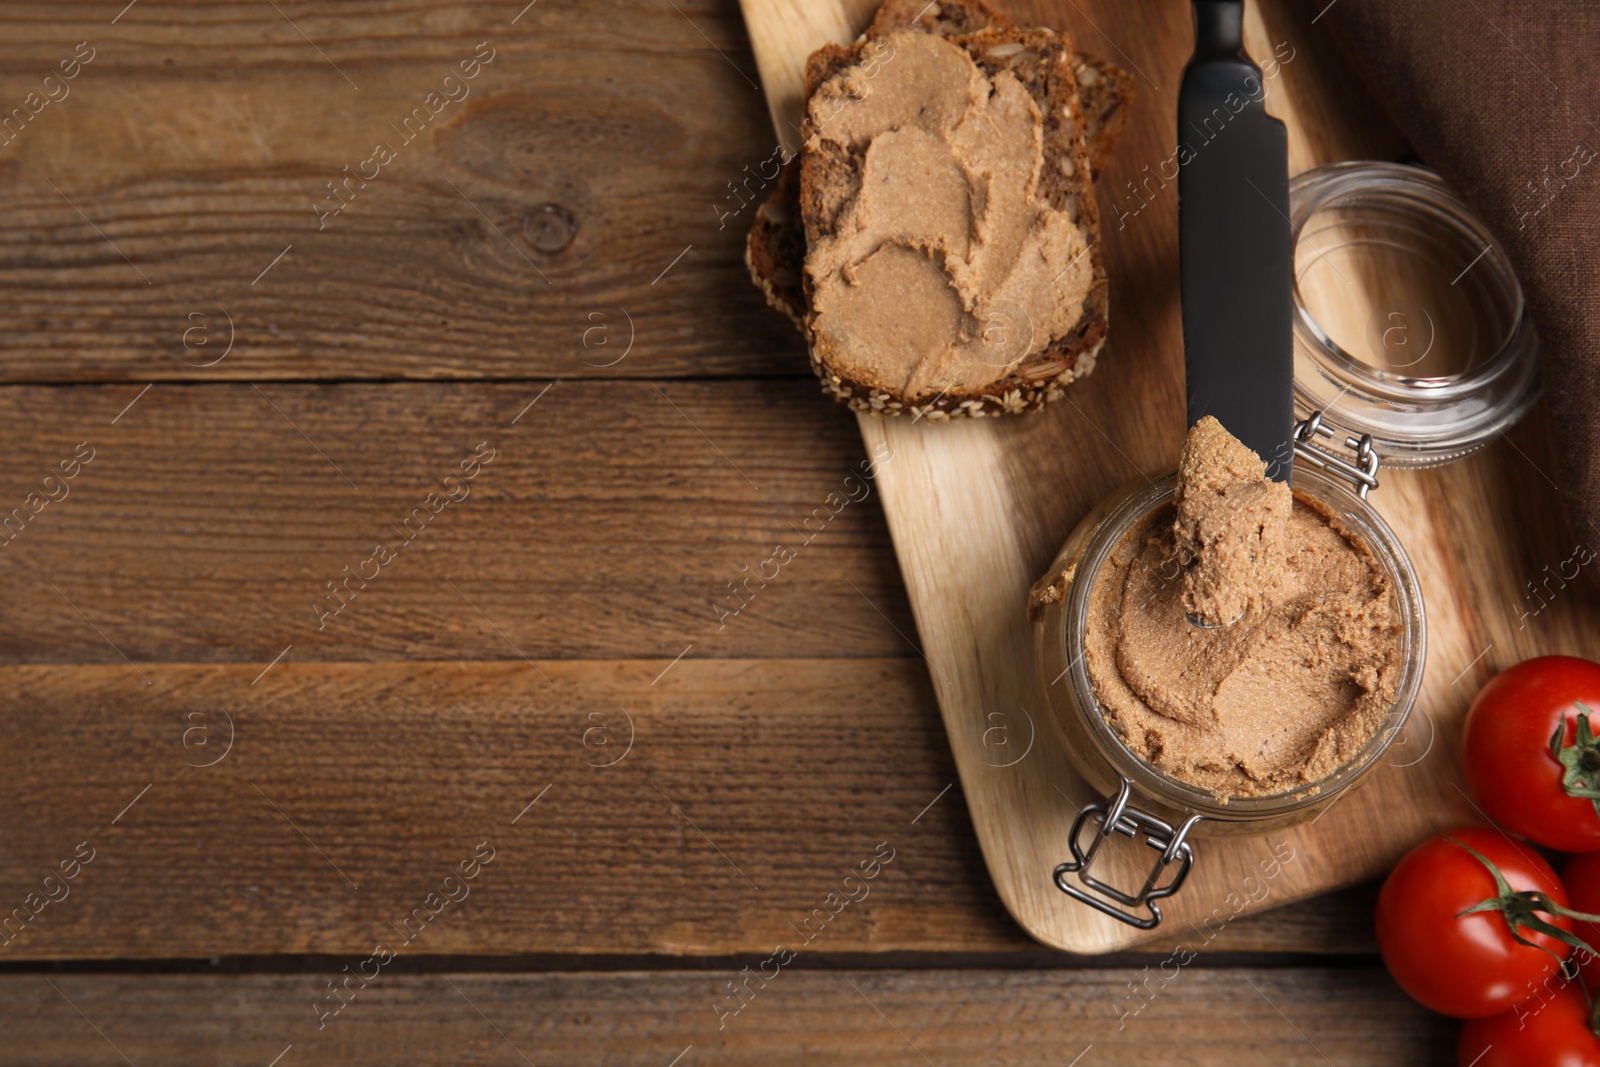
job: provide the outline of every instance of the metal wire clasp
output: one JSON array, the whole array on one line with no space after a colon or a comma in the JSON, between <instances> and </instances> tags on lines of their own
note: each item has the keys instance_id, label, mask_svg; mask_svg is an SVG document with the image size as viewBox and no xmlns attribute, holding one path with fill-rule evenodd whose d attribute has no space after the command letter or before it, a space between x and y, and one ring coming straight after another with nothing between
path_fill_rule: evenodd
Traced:
<instances>
[{"instance_id":1,"label":"metal wire clasp","mask_svg":"<svg viewBox=\"0 0 1600 1067\"><path fill-rule=\"evenodd\" d=\"M1342 456L1325 448L1316 441L1317 437L1334 438L1334 431L1322 423L1323 411L1316 411L1296 425L1293 435L1294 455L1321 469L1339 474L1350 480L1359 497L1365 501L1370 490L1378 486L1377 472L1380 464L1379 457L1373 448L1371 434L1363 434L1360 438L1346 437L1344 447L1356 453L1356 460L1354 464Z\"/></svg>"},{"instance_id":2,"label":"metal wire clasp","mask_svg":"<svg viewBox=\"0 0 1600 1067\"><path fill-rule=\"evenodd\" d=\"M1074 898L1118 920L1144 930L1154 929L1163 919L1157 900L1175 894L1182 886L1193 863L1193 850L1186 838L1192 827L1204 817L1196 813L1175 829L1165 821L1128 806L1132 784L1123 776L1115 798L1082 809L1074 823L1069 840L1074 859L1056 866L1053 879L1058 888ZM1160 853L1142 887L1134 894L1125 893L1087 873L1100 847L1114 831L1132 839L1142 830L1145 844ZM1096 828L1095 838L1085 851L1080 839L1084 825L1092 822ZM1158 883L1164 871L1175 862L1178 868L1168 880ZM1076 873L1083 887L1070 883L1065 876ZM1141 916L1136 909L1143 907L1150 914Z\"/></svg>"}]
</instances>

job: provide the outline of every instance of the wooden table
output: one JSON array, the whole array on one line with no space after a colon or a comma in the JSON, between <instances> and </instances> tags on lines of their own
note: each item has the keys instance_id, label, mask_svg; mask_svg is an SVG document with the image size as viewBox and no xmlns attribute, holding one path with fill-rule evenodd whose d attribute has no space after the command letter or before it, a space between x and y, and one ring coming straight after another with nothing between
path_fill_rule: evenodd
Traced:
<instances>
[{"instance_id":1,"label":"wooden table","mask_svg":"<svg viewBox=\"0 0 1600 1067\"><path fill-rule=\"evenodd\" d=\"M1173 963L1179 930L1142 952L1085 960L1037 947L1004 914L977 851L876 497L826 507L862 454L853 419L820 396L797 337L748 283L740 252L774 139L734 1L318 5L111 1L0 8L0 109L19 108L0 144L0 455L0 556L9 595L0 625L5 817L0 826L0 1061L19 1064L742 1063L1420 1064L1453 1062L1454 1028L1401 996L1374 954L1369 886L1231 923L1190 963ZM76 878L46 877L77 855ZM805 543L779 568L774 548Z\"/></svg>"}]
</instances>

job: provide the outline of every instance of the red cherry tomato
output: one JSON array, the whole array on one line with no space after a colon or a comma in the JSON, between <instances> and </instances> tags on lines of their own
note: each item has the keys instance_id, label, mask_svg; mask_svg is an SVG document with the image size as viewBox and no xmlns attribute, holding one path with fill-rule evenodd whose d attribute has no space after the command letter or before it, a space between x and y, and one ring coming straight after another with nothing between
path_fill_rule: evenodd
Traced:
<instances>
[{"instance_id":1,"label":"red cherry tomato","mask_svg":"<svg viewBox=\"0 0 1600 1067\"><path fill-rule=\"evenodd\" d=\"M1568 894L1571 908L1575 911L1590 914L1600 914L1600 852L1572 857L1562 872L1562 880ZM1591 991L1600 992L1600 956L1591 957L1579 950L1575 950L1586 984ZM1573 933L1596 952L1600 954L1600 923L1574 921Z\"/></svg>"},{"instance_id":2,"label":"red cherry tomato","mask_svg":"<svg viewBox=\"0 0 1600 1067\"><path fill-rule=\"evenodd\" d=\"M1462 845L1477 851L1498 869L1514 892L1541 891L1556 905L1566 907L1567 895L1552 869L1529 845L1517 843L1495 830L1469 828L1426 840L1400 861L1381 889L1376 910L1376 931L1382 957L1395 980L1416 1000L1437 1012L1461 1018L1480 1018L1502 1013L1540 989L1571 950L1556 938L1523 927L1518 931L1537 948L1514 941L1505 914L1495 911L1461 914L1500 895L1493 874ZM1561 929L1571 930L1572 919L1538 912L1537 917Z\"/></svg>"},{"instance_id":3,"label":"red cherry tomato","mask_svg":"<svg viewBox=\"0 0 1600 1067\"><path fill-rule=\"evenodd\" d=\"M1498 674L1483 687L1468 711L1463 742L1463 758L1467 780L1489 818L1510 831L1560 851L1585 852L1600 850L1600 818L1594 798L1570 795L1562 780L1567 768L1551 753L1551 742L1558 725L1564 723L1563 748L1575 745L1580 703L1590 711L1589 722L1600 733L1600 664L1570 656L1547 656L1524 661Z\"/></svg>"},{"instance_id":4,"label":"red cherry tomato","mask_svg":"<svg viewBox=\"0 0 1600 1067\"><path fill-rule=\"evenodd\" d=\"M1508 1012L1488 1018L1468 1020L1463 1026L1458 1047L1458 1067L1600 1067L1600 1040L1588 1028L1588 1008L1576 985L1567 984L1545 999L1529 1001Z\"/></svg>"}]
</instances>

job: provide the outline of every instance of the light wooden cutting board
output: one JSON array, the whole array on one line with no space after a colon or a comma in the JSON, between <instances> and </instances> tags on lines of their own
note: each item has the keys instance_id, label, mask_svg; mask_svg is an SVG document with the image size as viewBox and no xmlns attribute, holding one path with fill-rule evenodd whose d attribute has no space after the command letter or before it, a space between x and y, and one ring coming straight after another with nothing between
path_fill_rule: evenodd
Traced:
<instances>
[{"instance_id":1,"label":"light wooden cutting board","mask_svg":"<svg viewBox=\"0 0 1600 1067\"><path fill-rule=\"evenodd\" d=\"M1432 472L1386 472L1373 501L1405 543L1421 579L1430 624L1423 694L1401 741L1377 773L1310 823L1283 833L1197 840L1195 868L1181 893L1162 904L1167 920L1150 935L1067 899L1051 882L1076 812L1093 798L1069 767L1049 722L1024 611L1027 590L1079 519L1122 482L1174 466L1184 430L1175 185L1158 177L1175 144L1176 85L1193 44L1189 5L1175 0L1021 0L1000 6L1015 19L1070 31L1082 51L1099 53L1137 76L1140 96L1099 186L1110 293L1110 341L1095 372L1039 414L938 423L858 416L869 456L892 451L877 480L976 833L999 894L1017 922L1044 944L1075 952L1104 952L1148 939L1195 948L1232 918L1381 874L1418 839L1450 825L1481 821L1459 773L1459 727L1471 696L1493 672L1530 655L1556 651L1595 656L1599 609L1591 585L1566 584L1537 601L1523 583L1545 581L1578 544L1561 517L1541 407L1521 429L1470 459ZM1247 9L1248 50L1270 75L1267 108L1288 124L1291 172L1339 159L1399 159L1406 145L1347 69L1326 28L1291 0L1266 0ZM776 129L783 144L797 149L804 58L826 41L849 42L871 21L875 0L740 0Z\"/></svg>"}]
</instances>

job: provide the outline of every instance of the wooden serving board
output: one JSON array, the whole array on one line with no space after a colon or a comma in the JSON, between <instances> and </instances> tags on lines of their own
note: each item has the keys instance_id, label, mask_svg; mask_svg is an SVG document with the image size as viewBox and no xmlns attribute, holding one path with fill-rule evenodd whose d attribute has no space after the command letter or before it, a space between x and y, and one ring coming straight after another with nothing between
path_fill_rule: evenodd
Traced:
<instances>
[{"instance_id":1,"label":"wooden serving board","mask_svg":"<svg viewBox=\"0 0 1600 1067\"><path fill-rule=\"evenodd\" d=\"M1510 663L1545 652L1595 655L1600 643L1583 628L1600 617L1591 581L1554 579L1581 540L1562 519L1541 408L1509 436L1465 461L1427 472L1385 472L1373 501L1410 551L1428 606L1428 661L1422 695L1401 741L1371 777L1312 821L1289 831L1197 840L1195 869L1180 894L1162 903L1166 921L1151 935L1080 906L1053 887L1051 872L1065 857L1073 816L1094 798L1070 769L1047 714L1024 611L1026 592L1080 518L1128 479L1174 466L1185 429L1174 182L1159 177L1175 146L1175 93L1193 41L1188 3L1115 0L1015 1L1003 6L1014 18L1071 32L1081 50L1102 54L1137 76L1139 92L1129 123L1098 186L1110 291L1110 340L1094 373L1038 414L937 423L859 416L868 453L893 452L877 480L977 836L1000 896L1018 923L1044 944L1075 952L1104 952L1149 939L1198 949L1231 918L1381 874L1420 837L1455 824L1483 821L1459 776L1459 726L1481 682ZM1268 108L1289 126L1291 172L1339 159L1400 159L1407 145L1347 69L1325 26L1292 0L1263 0L1247 9L1247 47L1269 74ZM871 20L875 0L741 0L778 137L797 149L804 58L826 41L849 42Z\"/></svg>"}]
</instances>

